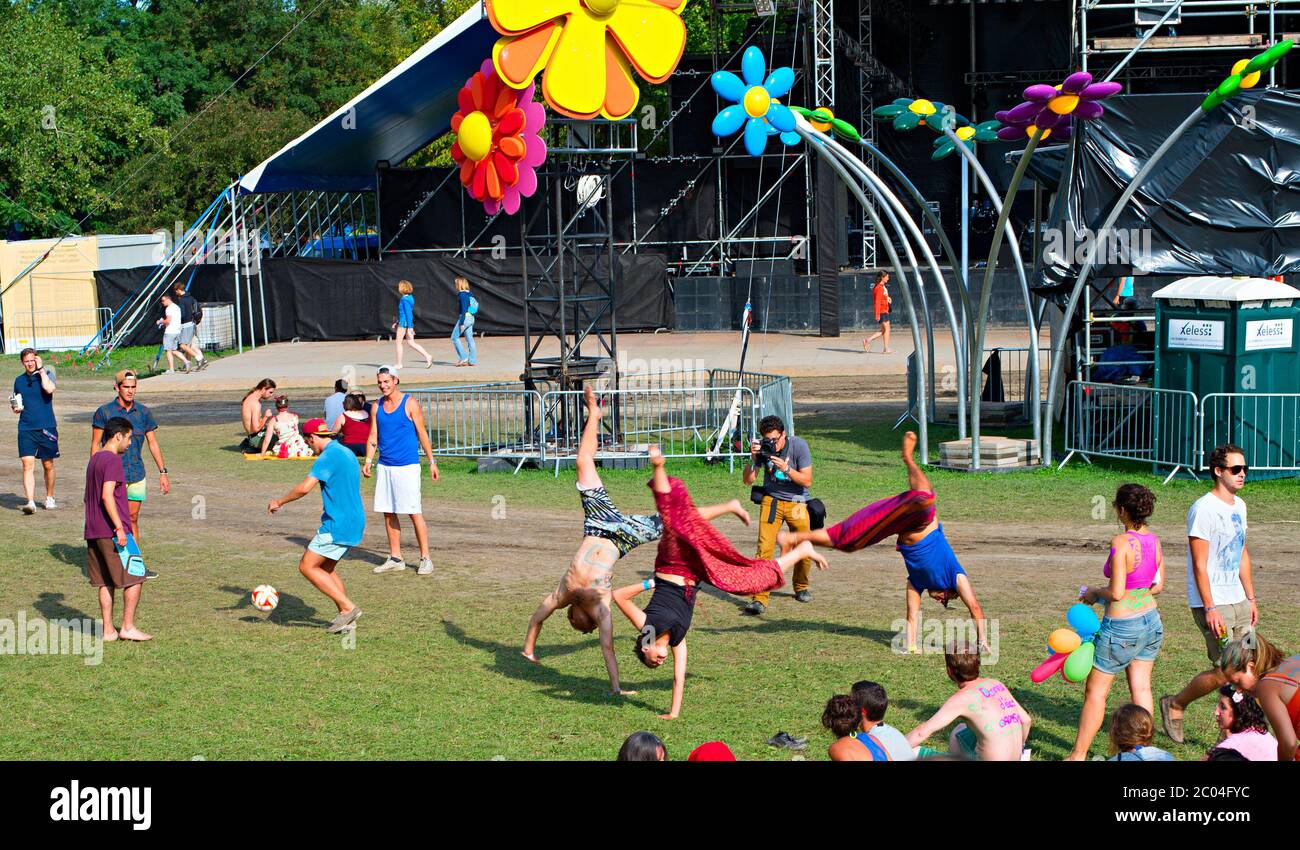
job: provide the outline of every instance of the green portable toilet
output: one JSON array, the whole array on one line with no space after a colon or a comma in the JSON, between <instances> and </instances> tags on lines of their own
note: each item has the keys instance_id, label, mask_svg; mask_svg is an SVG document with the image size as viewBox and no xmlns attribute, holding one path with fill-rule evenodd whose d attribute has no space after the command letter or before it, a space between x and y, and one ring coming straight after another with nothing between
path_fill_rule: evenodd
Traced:
<instances>
[{"instance_id":1,"label":"green portable toilet","mask_svg":"<svg viewBox=\"0 0 1300 850\"><path fill-rule=\"evenodd\" d=\"M1178 280L1152 294L1156 304L1155 388L1190 391L1199 399L1206 452L1216 443L1234 442L1244 448L1254 478L1294 475L1300 464L1297 422L1300 417L1300 337L1295 330L1300 311L1300 290L1274 280L1246 277L1191 277ZM1195 429L1180 427L1155 427L1154 439L1174 440L1181 449L1194 446ZM1293 398L1262 398L1254 394L1293 394ZM1244 398L1222 398L1216 394L1249 394Z\"/></svg>"}]
</instances>

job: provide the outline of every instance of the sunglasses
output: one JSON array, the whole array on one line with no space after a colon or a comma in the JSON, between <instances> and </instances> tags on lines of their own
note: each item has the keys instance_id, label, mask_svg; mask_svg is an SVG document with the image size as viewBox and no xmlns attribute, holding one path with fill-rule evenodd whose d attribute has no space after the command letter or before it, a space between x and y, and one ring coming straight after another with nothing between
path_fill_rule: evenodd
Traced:
<instances>
[{"instance_id":1,"label":"sunglasses","mask_svg":"<svg viewBox=\"0 0 1300 850\"><path fill-rule=\"evenodd\" d=\"M1244 465L1237 465L1222 467L1218 467L1227 471L1234 475L1248 473L1249 469L1248 465L1242 464Z\"/></svg>"}]
</instances>

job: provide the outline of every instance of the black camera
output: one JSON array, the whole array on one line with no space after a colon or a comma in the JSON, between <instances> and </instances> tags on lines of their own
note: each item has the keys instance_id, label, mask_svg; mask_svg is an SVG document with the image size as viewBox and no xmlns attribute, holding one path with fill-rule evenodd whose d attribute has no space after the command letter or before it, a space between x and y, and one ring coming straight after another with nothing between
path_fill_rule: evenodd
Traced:
<instances>
[{"instance_id":1,"label":"black camera","mask_svg":"<svg viewBox=\"0 0 1300 850\"><path fill-rule=\"evenodd\" d=\"M761 438L759 442L760 446L760 455L767 458L778 456L778 451L776 445L778 440L767 438Z\"/></svg>"}]
</instances>

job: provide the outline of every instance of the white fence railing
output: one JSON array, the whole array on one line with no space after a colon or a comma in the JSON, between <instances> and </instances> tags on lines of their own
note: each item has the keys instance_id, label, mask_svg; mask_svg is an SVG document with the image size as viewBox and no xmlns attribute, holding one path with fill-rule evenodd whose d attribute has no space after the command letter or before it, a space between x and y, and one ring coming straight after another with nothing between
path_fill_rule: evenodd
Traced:
<instances>
[{"instance_id":1,"label":"white fence railing","mask_svg":"<svg viewBox=\"0 0 1300 850\"><path fill-rule=\"evenodd\" d=\"M1249 467L1263 471L1300 471L1300 394L1218 393L1199 397L1187 391L1073 381L1068 387L1065 417L1065 455L1061 468L1073 457L1103 457L1149 463L1170 469L1166 482L1183 469L1196 476L1215 447L1229 442L1242 448Z\"/></svg>"}]
</instances>

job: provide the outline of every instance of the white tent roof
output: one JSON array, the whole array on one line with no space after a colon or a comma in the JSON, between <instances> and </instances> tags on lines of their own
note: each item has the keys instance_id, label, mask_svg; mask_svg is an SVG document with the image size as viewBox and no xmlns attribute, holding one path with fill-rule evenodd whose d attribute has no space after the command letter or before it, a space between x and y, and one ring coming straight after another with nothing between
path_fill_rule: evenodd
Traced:
<instances>
[{"instance_id":1,"label":"white tent roof","mask_svg":"<svg viewBox=\"0 0 1300 850\"><path fill-rule=\"evenodd\" d=\"M1300 290L1286 284L1263 278L1198 276L1179 279L1153 293L1153 298L1172 299L1218 300L1236 302L1295 299L1300 299Z\"/></svg>"}]
</instances>

